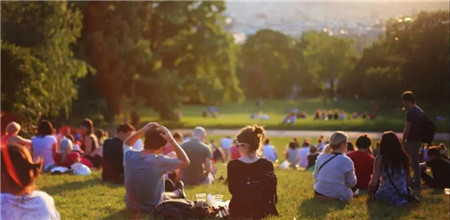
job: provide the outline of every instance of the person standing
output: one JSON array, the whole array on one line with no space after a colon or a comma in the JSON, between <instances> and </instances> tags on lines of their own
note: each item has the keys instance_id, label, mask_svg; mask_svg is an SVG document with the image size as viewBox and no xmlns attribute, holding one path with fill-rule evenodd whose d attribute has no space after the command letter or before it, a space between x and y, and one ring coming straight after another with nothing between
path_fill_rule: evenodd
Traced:
<instances>
[{"instance_id":1,"label":"person standing","mask_svg":"<svg viewBox=\"0 0 450 220\"><path fill-rule=\"evenodd\" d=\"M412 167L414 171L414 175L411 181L410 185L413 189L418 190L420 189L420 181L421 175L419 155L422 139L422 126L424 119L424 114L422 109L417 106L415 96L412 91L405 91L401 96L402 103L406 109L406 121L405 126L403 132L403 136L402 141L409 158Z\"/></svg>"}]
</instances>

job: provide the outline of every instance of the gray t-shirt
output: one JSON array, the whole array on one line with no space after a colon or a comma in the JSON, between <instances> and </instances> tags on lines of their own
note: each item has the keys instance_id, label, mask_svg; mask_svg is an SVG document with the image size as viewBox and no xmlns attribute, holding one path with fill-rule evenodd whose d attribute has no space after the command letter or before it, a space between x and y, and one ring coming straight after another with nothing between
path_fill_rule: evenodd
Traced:
<instances>
[{"instance_id":1,"label":"gray t-shirt","mask_svg":"<svg viewBox=\"0 0 450 220\"><path fill-rule=\"evenodd\" d=\"M205 181L207 177L204 173L203 165L206 158L212 158L212 154L210 148L199 140L195 139L192 139L188 141L181 144L181 146L186 153L190 160L190 166L185 168L181 169L181 178L186 185L195 185L200 184Z\"/></svg>"},{"instance_id":2,"label":"gray t-shirt","mask_svg":"<svg viewBox=\"0 0 450 220\"><path fill-rule=\"evenodd\" d=\"M127 208L145 211L151 211L154 207L162 202L162 195L165 189L164 178L164 174L169 171L173 171L179 165L180 160L171 158L164 155L159 155L151 154L144 156L142 156L140 151L136 151L127 146L124 155L124 170L126 194L125 199Z\"/></svg>"}]
</instances>

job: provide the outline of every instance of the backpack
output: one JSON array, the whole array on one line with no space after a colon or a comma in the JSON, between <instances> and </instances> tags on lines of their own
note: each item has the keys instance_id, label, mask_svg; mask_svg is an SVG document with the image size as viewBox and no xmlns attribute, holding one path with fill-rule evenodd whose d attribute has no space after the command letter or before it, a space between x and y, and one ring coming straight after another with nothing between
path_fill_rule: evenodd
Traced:
<instances>
[{"instance_id":1,"label":"backpack","mask_svg":"<svg viewBox=\"0 0 450 220\"><path fill-rule=\"evenodd\" d=\"M424 114L423 113L424 117L422 124L422 142L425 143L431 144L434 138L436 128L435 127L434 123Z\"/></svg>"},{"instance_id":2,"label":"backpack","mask_svg":"<svg viewBox=\"0 0 450 220\"><path fill-rule=\"evenodd\" d=\"M259 219L264 217L268 215L279 215L276 209L277 197L276 191L277 181L274 171L270 171L263 174L253 175L248 175L245 181L240 188L238 193L233 194L232 202L230 204L230 210L234 208L236 210L235 214L231 213L232 216L237 214L240 209L239 214L243 214L246 216L239 216L243 217L255 219Z\"/></svg>"},{"instance_id":3,"label":"backpack","mask_svg":"<svg viewBox=\"0 0 450 220\"><path fill-rule=\"evenodd\" d=\"M165 220L180 219L200 219L204 218L209 217L209 208L206 203L196 204L196 202L184 199L172 199L165 201L155 207L155 214L158 216L162 216Z\"/></svg>"}]
</instances>

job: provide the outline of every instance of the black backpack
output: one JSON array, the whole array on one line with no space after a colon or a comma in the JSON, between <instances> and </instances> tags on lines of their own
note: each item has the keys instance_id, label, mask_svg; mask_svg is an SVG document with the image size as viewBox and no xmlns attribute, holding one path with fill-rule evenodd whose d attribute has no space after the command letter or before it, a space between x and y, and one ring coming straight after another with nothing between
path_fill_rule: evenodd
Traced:
<instances>
[{"instance_id":1,"label":"black backpack","mask_svg":"<svg viewBox=\"0 0 450 220\"><path fill-rule=\"evenodd\" d=\"M230 204L230 210L233 208L240 210L245 210L245 216L239 216L243 217L255 219L259 219L269 215L278 215L276 207L277 199L277 195L276 191L277 181L274 171L273 171L262 174L256 175L251 175L247 176L247 179L240 188L238 193L234 194L232 200L233 200ZM232 217L235 214L231 213Z\"/></svg>"},{"instance_id":2,"label":"black backpack","mask_svg":"<svg viewBox=\"0 0 450 220\"><path fill-rule=\"evenodd\" d=\"M166 201L165 201L155 207L155 212L156 216L162 216L165 220L180 219L201 219L209 217L208 207L206 203L196 205L196 202L184 199L171 199Z\"/></svg>"},{"instance_id":3,"label":"black backpack","mask_svg":"<svg viewBox=\"0 0 450 220\"><path fill-rule=\"evenodd\" d=\"M422 142L425 143L431 144L434 138L436 128L435 127L434 123L424 114L423 113L424 119L423 117L422 128Z\"/></svg>"}]
</instances>

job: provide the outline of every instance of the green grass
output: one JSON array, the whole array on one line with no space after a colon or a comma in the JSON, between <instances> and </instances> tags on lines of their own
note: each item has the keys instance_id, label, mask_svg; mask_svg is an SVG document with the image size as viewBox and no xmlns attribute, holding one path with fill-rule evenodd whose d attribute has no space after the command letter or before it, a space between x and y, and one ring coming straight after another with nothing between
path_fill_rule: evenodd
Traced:
<instances>
[{"instance_id":1,"label":"green grass","mask_svg":"<svg viewBox=\"0 0 450 220\"><path fill-rule=\"evenodd\" d=\"M422 190L422 204L410 204L400 207L374 202L367 202L367 194L363 192L360 196L354 199L350 203L336 202L320 202L313 199L313 181L312 172L276 169L276 174L278 178L278 193L279 201L277 205L280 217L270 219L380 219L448 219L450 211L449 203L450 197L445 195L442 191L427 189ZM124 199L125 191L124 187L100 182L101 176L100 171L94 171L91 176L76 176L64 175L54 176L45 174L40 177L37 182L38 187L53 196L57 208L62 219L124 219L126 216ZM201 192L214 194L218 193L224 195L224 201L231 198L226 185L220 182L207 186L186 187L188 199L195 199L195 194ZM278 154L281 156L286 145L291 138L272 138L272 142L276 146ZM218 176L226 177L226 164L218 164ZM220 136L214 136L209 139L219 140ZM315 138L309 140L316 142ZM299 142L303 139L299 137Z\"/></svg>"},{"instance_id":2,"label":"green grass","mask_svg":"<svg viewBox=\"0 0 450 220\"><path fill-rule=\"evenodd\" d=\"M233 104L218 106L220 115L216 118L209 117L207 118L202 117L202 112L207 109L207 105L184 105L177 109L182 113L182 119L179 121L161 121L157 112L150 108L142 107L137 108L139 114L141 118L140 122L157 121L172 128L191 128L200 125L206 128L236 128L251 124L260 124L270 129L297 130L339 130L374 131L384 131L388 130L401 131L404 125L405 113L400 110L400 103L380 103L372 101L356 100L346 100L341 103L331 103L323 106L321 99L316 98L314 99L303 99L295 101L279 100L264 100L264 105L261 107L256 106L254 100L249 100L239 105ZM317 109L332 110L343 110L347 112L347 118L354 112L361 113L366 111L370 114L378 103L380 107L379 115L375 120L361 119L337 120L326 121L322 120L313 120L313 115ZM440 106L439 109L432 109L422 106L428 115L432 118L436 116L442 116L447 117L447 121L441 121L435 122L437 127L437 132L449 132L448 116L449 108L447 104L446 106ZM298 120L295 124L283 124L282 122L286 114L286 109L291 109L296 108L307 113L307 118ZM249 118L252 113L262 112L270 116L270 120L259 120ZM116 121L118 123L124 120L119 116ZM132 109L128 105L124 105L128 107L124 110L128 111Z\"/></svg>"}]
</instances>

